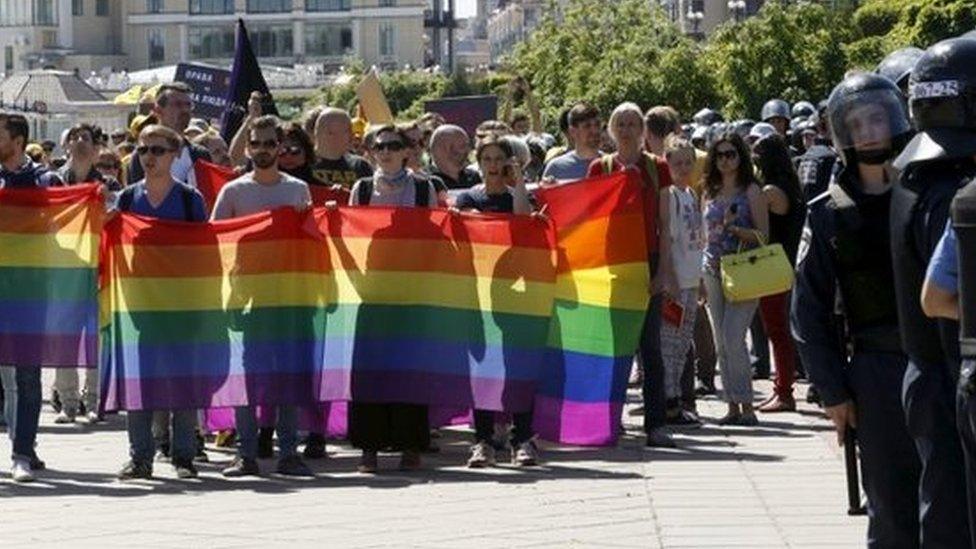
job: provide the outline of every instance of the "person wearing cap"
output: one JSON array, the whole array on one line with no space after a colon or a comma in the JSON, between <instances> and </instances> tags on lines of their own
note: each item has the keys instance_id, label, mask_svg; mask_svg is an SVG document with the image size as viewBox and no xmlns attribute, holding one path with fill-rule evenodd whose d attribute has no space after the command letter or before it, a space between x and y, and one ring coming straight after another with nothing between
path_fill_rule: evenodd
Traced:
<instances>
[{"instance_id":1,"label":"person wearing cap","mask_svg":"<svg viewBox=\"0 0 976 549\"><path fill-rule=\"evenodd\" d=\"M173 130L182 135L189 125L193 109L190 87L181 81L161 85L156 92L152 112L158 123ZM188 184L193 187L197 185L193 166L197 160L212 161L210 154L205 148L193 144L185 137L177 159L172 163L171 170L174 179ZM143 179L145 175L138 155L132 155L127 166L127 184L131 185ZM144 125L147 119L143 119Z\"/></svg>"},{"instance_id":2,"label":"person wearing cap","mask_svg":"<svg viewBox=\"0 0 976 549\"><path fill-rule=\"evenodd\" d=\"M906 362L897 338L898 320L889 243L891 236L888 227L892 201L890 163L910 136L911 128L901 94L893 82L875 74L860 72L846 77L831 93L827 109L834 141L843 162L825 193L811 201L797 254L795 283L792 291L791 328L808 376L819 393L840 445L856 443L860 453L862 484L868 500L867 548L871 549L916 548L920 546L919 460L906 424L901 395ZM949 547L933 543L930 547Z\"/></svg>"},{"instance_id":3,"label":"person wearing cap","mask_svg":"<svg viewBox=\"0 0 976 549\"><path fill-rule=\"evenodd\" d=\"M748 144L752 146L761 139L768 136L773 135L778 133L776 127L769 123L765 122L761 122L754 125L749 132L745 139Z\"/></svg>"},{"instance_id":4,"label":"person wearing cap","mask_svg":"<svg viewBox=\"0 0 976 549\"><path fill-rule=\"evenodd\" d=\"M917 133L894 163L900 172L892 196L891 227L891 246L902 346L909 359L904 381L903 398L909 429L922 463L922 473L918 490L923 505L921 510L922 543L936 547L970 547L970 526L967 512L964 457L955 422L955 384L960 371L959 325L953 320L928 318L922 309L920 299L926 270L947 223L951 200L958 190L976 175L976 113L972 108L972 98L976 92L976 39L949 39L931 46L916 62L909 78L909 106Z\"/></svg>"}]
</instances>

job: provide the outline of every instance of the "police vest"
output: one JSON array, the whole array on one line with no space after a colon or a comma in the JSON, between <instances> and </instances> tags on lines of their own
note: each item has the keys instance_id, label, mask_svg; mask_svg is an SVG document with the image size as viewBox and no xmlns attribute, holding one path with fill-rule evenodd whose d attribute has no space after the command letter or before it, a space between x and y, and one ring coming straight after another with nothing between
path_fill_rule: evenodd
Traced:
<instances>
[{"instance_id":1,"label":"police vest","mask_svg":"<svg viewBox=\"0 0 976 549\"><path fill-rule=\"evenodd\" d=\"M890 328L897 325L897 310L895 304L895 290L891 271L888 247L878 242L876 236L869 231L869 223L878 223L878 220L864 220L857 204L839 184L829 185L827 209L833 213L835 233L831 243L836 268L835 273L844 305L845 316L852 336L856 341L863 334L889 333L896 336L881 344L873 344L872 347L897 348L897 337Z\"/></svg>"},{"instance_id":2,"label":"police vest","mask_svg":"<svg viewBox=\"0 0 976 549\"><path fill-rule=\"evenodd\" d=\"M976 359L976 179L958 192L952 203L951 210L953 228L956 233L958 247L960 322L960 349L963 358Z\"/></svg>"}]
</instances>

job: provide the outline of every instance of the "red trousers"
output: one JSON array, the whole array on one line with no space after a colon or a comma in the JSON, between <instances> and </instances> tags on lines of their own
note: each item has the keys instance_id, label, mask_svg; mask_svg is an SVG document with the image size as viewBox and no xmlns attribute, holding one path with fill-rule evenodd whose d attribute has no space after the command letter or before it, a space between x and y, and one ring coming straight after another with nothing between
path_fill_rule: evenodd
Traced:
<instances>
[{"instance_id":1,"label":"red trousers","mask_svg":"<svg viewBox=\"0 0 976 549\"><path fill-rule=\"evenodd\" d=\"M789 328L789 317L788 310L790 291L781 294L765 297L760 300L759 310L767 337L772 346L775 369L774 388L777 395L782 399L792 398L794 381L796 376L796 352Z\"/></svg>"}]
</instances>

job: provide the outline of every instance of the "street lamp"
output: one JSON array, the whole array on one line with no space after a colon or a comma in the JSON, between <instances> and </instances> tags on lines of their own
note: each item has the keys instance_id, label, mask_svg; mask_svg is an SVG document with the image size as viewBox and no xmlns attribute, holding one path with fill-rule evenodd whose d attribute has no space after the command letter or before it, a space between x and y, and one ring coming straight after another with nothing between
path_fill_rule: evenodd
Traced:
<instances>
[{"instance_id":1,"label":"street lamp","mask_svg":"<svg viewBox=\"0 0 976 549\"><path fill-rule=\"evenodd\" d=\"M740 22L745 12L747 6L745 0L729 0L727 4L729 10L732 14L736 23Z\"/></svg>"},{"instance_id":2,"label":"street lamp","mask_svg":"<svg viewBox=\"0 0 976 549\"><path fill-rule=\"evenodd\" d=\"M700 11L695 11L690 8L686 15L686 21L690 23L693 27L692 34L697 37L699 33L699 28L702 21L705 15Z\"/></svg>"}]
</instances>

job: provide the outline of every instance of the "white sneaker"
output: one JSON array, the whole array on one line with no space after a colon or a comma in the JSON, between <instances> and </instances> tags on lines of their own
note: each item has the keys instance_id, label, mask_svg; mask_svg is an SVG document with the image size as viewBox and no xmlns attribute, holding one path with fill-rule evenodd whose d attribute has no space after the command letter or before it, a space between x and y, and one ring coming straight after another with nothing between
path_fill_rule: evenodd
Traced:
<instances>
[{"instance_id":1,"label":"white sneaker","mask_svg":"<svg viewBox=\"0 0 976 549\"><path fill-rule=\"evenodd\" d=\"M90 424L97 424L103 422L103 419L95 412L88 412L86 416L87 422Z\"/></svg>"},{"instance_id":2,"label":"white sneaker","mask_svg":"<svg viewBox=\"0 0 976 549\"><path fill-rule=\"evenodd\" d=\"M518 466L533 466L538 464L538 450L534 442L532 440L521 443L513 453L513 463Z\"/></svg>"},{"instance_id":3,"label":"white sneaker","mask_svg":"<svg viewBox=\"0 0 976 549\"><path fill-rule=\"evenodd\" d=\"M59 424L71 424L75 423L76 416L74 413L70 413L62 409L54 419L54 423Z\"/></svg>"},{"instance_id":4,"label":"white sneaker","mask_svg":"<svg viewBox=\"0 0 976 549\"><path fill-rule=\"evenodd\" d=\"M488 442L479 442L471 447L471 455L467 463L468 468L482 468L491 466L495 464L495 450Z\"/></svg>"},{"instance_id":5,"label":"white sneaker","mask_svg":"<svg viewBox=\"0 0 976 549\"><path fill-rule=\"evenodd\" d=\"M14 459L11 471L11 476L14 481L20 483L31 482L35 480L35 477L31 470L29 460L23 459Z\"/></svg>"}]
</instances>

